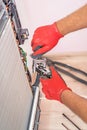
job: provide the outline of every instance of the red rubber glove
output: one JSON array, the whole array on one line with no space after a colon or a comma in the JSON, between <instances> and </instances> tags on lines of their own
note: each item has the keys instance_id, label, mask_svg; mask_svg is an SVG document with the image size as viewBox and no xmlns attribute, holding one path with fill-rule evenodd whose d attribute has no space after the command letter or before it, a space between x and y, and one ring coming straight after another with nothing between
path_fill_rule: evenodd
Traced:
<instances>
[{"instance_id":1,"label":"red rubber glove","mask_svg":"<svg viewBox=\"0 0 87 130\"><path fill-rule=\"evenodd\" d=\"M56 22L50 25L43 26L36 29L34 33L33 38L31 44L33 52L34 50L33 56L41 55L52 49L58 42L58 40L62 37L64 36L59 32L57 27Z\"/></svg>"},{"instance_id":2,"label":"red rubber glove","mask_svg":"<svg viewBox=\"0 0 87 130\"><path fill-rule=\"evenodd\" d=\"M59 100L61 103L61 95L64 90L71 90L71 89L67 87L66 83L64 81L58 73L59 72L55 72L57 71L53 68L55 67L50 67L52 74L52 78L49 79L45 79L41 78L40 80L42 84L42 90L44 93L47 99L55 100Z\"/></svg>"}]
</instances>

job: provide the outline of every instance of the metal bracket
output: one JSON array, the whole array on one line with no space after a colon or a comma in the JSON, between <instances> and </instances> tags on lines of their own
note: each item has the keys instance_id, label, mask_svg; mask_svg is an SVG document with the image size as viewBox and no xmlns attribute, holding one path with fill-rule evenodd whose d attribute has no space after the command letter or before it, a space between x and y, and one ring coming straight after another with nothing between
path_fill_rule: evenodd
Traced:
<instances>
[{"instance_id":1,"label":"metal bracket","mask_svg":"<svg viewBox=\"0 0 87 130\"><path fill-rule=\"evenodd\" d=\"M21 27L20 31L20 35L22 39L23 40L28 39L29 34L28 29L22 29Z\"/></svg>"},{"instance_id":2,"label":"metal bracket","mask_svg":"<svg viewBox=\"0 0 87 130\"><path fill-rule=\"evenodd\" d=\"M28 29L24 28L23 30L22 27L18 13L16 6L16 4L11 0L6 0L8 1L4 0L4 2L8 8L8 13L10 17L12 22L13 22L14 30L16 33L16 38L19 42L19 45L24 44L24 42L27 38L28 40L29 33Z\"/></svg>"}]
</instances>

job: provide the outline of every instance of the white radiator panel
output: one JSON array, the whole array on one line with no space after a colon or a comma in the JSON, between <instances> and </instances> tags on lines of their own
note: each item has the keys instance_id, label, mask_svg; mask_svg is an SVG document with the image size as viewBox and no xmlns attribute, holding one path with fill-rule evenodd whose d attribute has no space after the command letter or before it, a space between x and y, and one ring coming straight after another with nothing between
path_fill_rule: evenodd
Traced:
<instances>
[{"instance_id":1,"label":"white radiator panel","mask_svg":"<svg viewBox=\"0 0 87 130\"><path fill-rule=\"evenodd\" d=\"M22 62L20 58L20 57L17 45L15 40L13 31L9 20L4 30L0 39L0 130L27 130L28 121L30 113L31 106L32 100L32 94L31 89L28 82L24 69Z\"/></svg>"}]
</instances>

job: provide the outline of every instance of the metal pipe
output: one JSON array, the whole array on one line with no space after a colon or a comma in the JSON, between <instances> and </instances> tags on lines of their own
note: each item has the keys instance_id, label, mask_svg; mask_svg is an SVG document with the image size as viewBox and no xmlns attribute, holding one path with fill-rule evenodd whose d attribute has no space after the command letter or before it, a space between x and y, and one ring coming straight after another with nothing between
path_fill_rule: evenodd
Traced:
<instances>
[{"instance_id":1,"label":"metal pipe","mask_svg":"<svg viewBox=\"0 0 87 130\"><path fill-rule=\"evenodd\" d=\"M64 123L60 123L63 125L61 126L65 126L63 127L67 129L65 130L70 130Z\"/></svg>"},{"instance_id":2,"label":"metal pipe","mask_svg":"<svg viewBox=\"0 0 87 130\"><path fill-rule=\"evenodd\" d=\"M82 129L78 127L68 116L63 113L62 115L67 119L79 130L80 130Z\"/></svg>"},{"instance_id":3,"label":"metal pipe","mask_svg":"<svg viewBox=\"0 0 87 130\"><path fill-rule=\"evenodd\" d=\"M38 86L34 86L36 87L34 98L33 104L32 107L33 105L32 110L30 121L28 130L33 130L35 118L37 106L38 102L39 92L39 87Z\"/></svg>"}]
</instances>

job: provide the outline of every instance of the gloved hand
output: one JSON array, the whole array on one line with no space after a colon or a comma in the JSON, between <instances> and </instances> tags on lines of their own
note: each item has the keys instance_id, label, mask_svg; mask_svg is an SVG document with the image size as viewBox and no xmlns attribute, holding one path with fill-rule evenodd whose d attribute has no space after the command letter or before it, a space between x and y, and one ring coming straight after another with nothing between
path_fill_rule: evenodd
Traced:
<instances>
[{"instance_id":1,"label":"gloved hand","mask_svg":"<svg viewBox=\"0 0 87 130\"><path fill-rule=\"evenodd\" d=\"M52 49L58 42L58 40L62 37L64 36L59 32L59 31L57 27L56 22L54 23L53 24L40 27L35 30L31 43L32 49L34 52L32 56L36 56L41 55Z\"/></svg>"},{"instance_id":2,"label":"gloved hand","mask_svg":"<svg viewBox=\"0 0 87 130\"><path fill-rule=\"evenodd\" d=\"M42 84L42 90L44 93L47 99L55 100L59 100L61 103L61 95L64 90L71 90L71 89L67 87L66 83L64 81L58 73L57 71L56 73L56 69L55 71L54 67L51 66L50 68L52 73L52 78L48 79L45 79L41 78L40 80Z\"/></svg>"}]
</instances>

